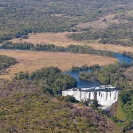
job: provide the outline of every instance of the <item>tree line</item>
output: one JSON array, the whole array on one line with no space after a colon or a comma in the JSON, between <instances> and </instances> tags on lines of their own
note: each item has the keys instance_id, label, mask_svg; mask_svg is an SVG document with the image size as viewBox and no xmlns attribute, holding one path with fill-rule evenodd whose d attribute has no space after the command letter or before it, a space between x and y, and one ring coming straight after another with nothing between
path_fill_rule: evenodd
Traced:
<instances>
[{"instance_id":1,"label":"tree line","mask_svg":"<svg viewBox=\"0 0 133 133\"><path fill-rule=\"evenodd\" d=\"M23 79L32 81L33 82L37 82L38 85L41 84L43 92L46 93L51 93L49 94L54 95L61 94L62 90L70 89L71 88L76 87L76 80L72 77L69 75L63 74L61 70L59 68L55 67L49 67L47 68L43 68L31 73L31 74L27 72L21 72L14 74L13 79L14 80L23 80Z\"/></svg>"},{"instance_id":2,"label":"tree line","mask_svg":"<svg viewBox=\"0 0 133 133\"><path fill-rule=\"evenodd\" d=\"M5 49L17 49L26 50L41 51L57 52L68 52L73 53L88 54L94 54L102 56L115 57L113 53L113 52L101 50L96 50L89 46L83 45L85 46L75 45L72 44L66 47L58 46L53 45L55 44L38 44L34 45L31 43L15 43L9 42L5 42L3 43L2 44L2 48Z\"/></svg>"},{"instance_id":3,"label":"tree line","mask_svg":"<svg viewBox=\"0 0 133 133\"><path fill-rule=\"evenodd\" d=\"M11 66L12 65L16 64L17 62L15 58L14 60L14 58L3 55L0 55L0 70L3 69L5 69Z\"/></svg>"},{"instance_id":4,"label":"tree line","mask_svg":"<svg viewBox=\"0 0 133 133\"><path fill-rule=\"evenodd\" d=\"M97 64L91 66L87 66L86 64L84 65L83 65L80 67L76 66L72 66L71 71L77 71L82 70L80 71L91 69L92 70L99 69L101 67Z\"/></svg>"},{"instance_id":5,"label":"tree line","mask_svg":"<svg viewBox=\"0 0 133 133\"><path fill-rule=\"evenodd\" d=\"M108 66L103 66L102 69L97 68L92 70L92 72L91 73L85 72L81 72L80 77L80 78L84 80L93 81L97 80L101 82L103 84L110 84L117 87L117 88L124 89L132 89L133 86L132 82L132 78L131 74L128 73L131 73L126 70L132 68L133 64L128 65L124 63L114 63L116 64L112 64Z\"/></svg>"},{"instance_id":6,"label":"tree line","mask_svg":"<svg viewBox=\"0 0 133 133\"><path fill-rule=\"evenodd\" d=\"M121 115L117 117L117 116L114 112L113 116L114 114L114 118L115 117L121 120L121 118L124 122L123 123L123 127L122 132L126 133L131 132L132 132L133 128L133 90L125 90L119 94L117 109L118 113L122 113L122 117Z\"/></svg>"},{"instance_id":7,"label":"tree line","mask_svg":"<svg viewBox=\"0 0 133 133\"><path fill-rule=\"evenodd\" d=\"M99 42L97 43L108 44L113 44L125 46L133 46L133 38L132 40L133 33L132 28L133 30L133 25L129 23L124 24L120 23L121 24L114 24L108 25L110 26L105 29L96 29L91 27L87 29L84 29L84 32L78 33L73 33L68 35L68 38L70 38L77 41L88 40L88 41L91 40L96 40Z\"/></svg>"}]
</instances>

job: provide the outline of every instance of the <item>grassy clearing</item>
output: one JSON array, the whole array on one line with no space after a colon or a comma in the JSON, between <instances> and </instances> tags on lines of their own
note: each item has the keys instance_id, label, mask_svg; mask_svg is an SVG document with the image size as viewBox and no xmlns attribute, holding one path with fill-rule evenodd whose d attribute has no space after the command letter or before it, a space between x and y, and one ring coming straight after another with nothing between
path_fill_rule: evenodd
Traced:
<instances>
[{"instance_id":1,"label":"grassy clearing","mask_svg":"<svg viewBox=\"0 0 133 133\"><path fill-rule=\"evenodd\" d=\"M90 44L86 43L86 45L92 46L94 49L99 50L103 50L117 52L122 53L123 51L132 52L133 54L133 47L123 46L119 45L105 44Z\"/></svg>"},{"instance_id":2,"label":"grassy clearing","mask_svg":"<svg viewBox=\"0 0 133 133\"><path fill-rule=\"evenodd\" d=\"M101 66L111 64L117 61L117 59L108 57L99 56L95 55L81 54L63 53L44 52L30 51L12 50L11 50L1 50L1 54L16 58L19 63L15 65L8 69L9 70L9 74L5 75L0 75L0 78L7 78L11 77L14 73L16 73L20 71L27 71L31 72L43 67L49 67L51 66L58 67L62 70L65 71L71 69L72 66L81 66L85 64L89 66L96 64L98 64Z\"/></svg>"},{"instance_id":3,"label":"grassy clearing","mask_svg":"<svg viewBox=\"0 0 133 133\"><path fill-rule=\"evenodd\" d=\"M67 46L71 44L80 44L80 42L71 40L72 39L68 39L66 35L69 33L73 33L71 32L60 32L58 33L36 33L35 35L33 34L29 34L29 39L23 39L21 42L30 42L34 44L38 44L37 43L41 44L45 43L54 44L58 46ZM12 42L20 42L20 40L21 39L16 38L18 39L13 39Z\"/></svg>"},{"instance_id":4,"label":"grassy clearing","mask_svg":"<svg viewBox=\"0 0 133 133\"><path fill-rule=\"evenodd\" d=\"M123 52L124 50L128 52L129 50L129 52L133 52L133 47L122 46L120 45L104 44L98 44L97 39L96 41L90 40L89 42L85 41L74 41L70 39L68 39L66 35L69 34L71 34L71 32L61 32L57 33L38 33L34 35L33 34L29 34L29 39L23 39L22 42L30 42L34 44L39 43L43 44L44 43L54 44L58 46L65 46L63 47L70 45L70 44L85 45L91 46L95 49L100 50L104 50L116 52ZM20 42L20 39L13 39L12 42Z\"/></svg>"},{"instance_id":5,"label":"grassy clearing","mask_svg":"<svg viewBox=\"0 0 133 133\"><path fill-rule=\"evenodd\" d=\"M94 21L92 22L80 23L76 26L79 28L84 28L82 29L87 28L90 26L94 27L92 28L100 29L104 29L108 27L108 24L106 22L102 22L101 18L100 20Z\"/></svg>"},{"instance_id":6,"label":"grassy clearing","mask_svg":"<svg viewBox=\"0 0 133 133\"><path fill-rule=\"evenodd\" d=\"M133 10L129 10L131 11L126 12L126 15L132 17L133 17Z\"/></svg>"},{"instance_id":7,"label":"grassy clearing","mask_svg":"<svg viewBox=\"0 0 133 133\"><path fill-rule=\"evenodd\" d=\"M77 27L80 28L89 28L87 27L91 26L96 29L104 29L108 27L110 23L111 24L114 23L119 24L120 22L123 23L128 22L126 20L122 20L122 21L119 19L112 19L114 18L116 14L110 14L104 17L99 18L99 20L91 22L83 23L78 24ZM107 21L102 21L105 20Z\"/></svg>"}]
</instances>

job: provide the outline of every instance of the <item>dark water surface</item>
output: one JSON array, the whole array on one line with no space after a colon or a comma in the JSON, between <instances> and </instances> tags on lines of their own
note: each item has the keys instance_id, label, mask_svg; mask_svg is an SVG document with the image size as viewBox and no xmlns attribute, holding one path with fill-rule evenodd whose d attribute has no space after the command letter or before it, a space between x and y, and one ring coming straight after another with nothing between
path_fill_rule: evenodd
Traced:
<instances>
[{"instance_id":1,"label":"dark water surface","mask_svg":"<svg viewBox=\"0 0 133 133\"><path fill-rule=\"evenodd\" d=\"M79 79L79 76L82 71L81 70L79 71L70 71L64 72L69 75L70 75L76 79L77 83L77 88L85 88L97 86L101 85L102 84L98 81L92 82L86 81ZM133 58L130 57L122 54L116 53L114 53L116 57L119 61L119 63L125 62L123 63L130 64L133 60ZM89 68L87 72L91 72L91 71Z\"/></svg>"},{"instance_id":2,"label":"dark water surface","mask_svg":"<svg viewBox=\"0 0 133 133\"><path fill-rule=\"evenodd\" d=\"M101 83L100 82L96 80L95 82L84 81L84 80L79 79L79 76L82 71L81 70L79 71L68 71L64 73L70 75L75 78L77 82L77 88L85 88L97 86L101 85ZM114 53L115 57L119 60L119 63L123 63L121 62L128 64L130 64L133 60L133 58L130 57L122 54L116 53ZM87 72L91 72L91 69L88 69ZM1 51L3 49L1 45L0 47ZM7 50L11 50L10 47L9 49L5 49Z\"/></svg>"},{"instance_id":3,"label":"dark water surface","mask_svg":"<svg viewBox=\"0 0 133 133\"><path fill-rule=\"evenodd\" d=\"M130 57L122 54L116 53L114 53L115 57L119 60L119 63L122 63L123 62L129 65L133 60L133 58Z\"/></svg>"}]
</instances>

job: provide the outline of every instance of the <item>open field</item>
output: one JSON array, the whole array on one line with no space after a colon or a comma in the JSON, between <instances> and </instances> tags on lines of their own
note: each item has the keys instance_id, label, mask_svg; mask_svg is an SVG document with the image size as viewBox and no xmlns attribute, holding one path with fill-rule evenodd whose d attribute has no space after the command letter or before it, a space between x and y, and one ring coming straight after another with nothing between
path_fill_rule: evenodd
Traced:
<instances>
[{"instance_id":1,"label":"open field","mask_svg":"<svg viewBox=\"0 0 133 133\"><path fill-rule=\"evenodd\" d=\"M62 70L64 71L68 70L73 66L81 66L86 64L86 65L90 66L95 64L99 64L101 66L111 64L117 61L117 59L108 57L99 56L95 55L81 54L63 53L42 52L30 51L11 50L10 50L2 50L1 49L0 54L9 56L15 58L16 58L19 63L15 65L8 69L9 70L9 74L5 75L0 75L0 78L7 78L11 77L14 73L16 73L20 71L27 71L31 72L43 67L49 67L51 66L58 67Z\"/></svg>"},{"instance_id":2,"label":"open field","mask_svg":"<svg viewBox=\"0 0 133 133\"><path fill-rule=\"evenodd\" d=\"M60 32L58 33L43 33L29 34L29 39L23 39L21 42L30 42L34 44L38 44L36 43L43 44L45 43L54 44L58 46L66 46L72 44L80 44L80 42L71 40L72 39L68 39L66 35L70 32ZM18 37L17 39L13 39L12 42L20 42L20 39ZM70 33L72 33L71 31Z\"/></svg>"},{"instance_id":3,"label":"open field","mask_svg":"<svg viewBox=\"0 0 133 133\"><path fill-rule=\"evenodd\" d=\"M94 49L99 50L103 50L117 52L122 53L123 51L132 52L133 54L133 47L123 46L119 45L105 44L92 44L86 43L86 45L92 46Z\"/></svg>"},{"instance_id":4,"label":"open field","mask_svg":"<svg viewBox=\"0 0 133 133\"><path fill-rule=\"evenodd\" d=\"M89 28L87 27L91 26L96 29L104 29L108 27L110 23L111 24L114 23L116 24L128 22L126 20L116 19L114 19L115 15L118 15L116 14L110 14L104 17L99 18L99 20L91 22L81 23L80 23L76 26L79 28Z\"/></svg>"},{"instance_id":5,"label":"open field","mask_svg":"<svg viewBox=\"0 0 133 133\"><path fill-rule=\"evenodd\" d=\"M133 52L133 47L123 46L119 45L105 44L99 44L95 42L97 41L94 41L94 44L92 40L90 43L89 43L85 41L74 41L70 39L68 39L66 35L72 33L66 32L60 32L58 33L38 33L34 35L35 34L29 34L29 39L23 39L22 42L30 42L34 44L39 43L43 43L41 44L45 43L54 44L58 46L63 46L65 47L71 44L84 45L92 46L94 49L101 50L111 51L116 52L120 52L120 53L124 51L124 50L128 52L129 50L129 52ZM13 39L12 42L20 42L20 40L18 39Z\"/></svg>"}]
</instances>

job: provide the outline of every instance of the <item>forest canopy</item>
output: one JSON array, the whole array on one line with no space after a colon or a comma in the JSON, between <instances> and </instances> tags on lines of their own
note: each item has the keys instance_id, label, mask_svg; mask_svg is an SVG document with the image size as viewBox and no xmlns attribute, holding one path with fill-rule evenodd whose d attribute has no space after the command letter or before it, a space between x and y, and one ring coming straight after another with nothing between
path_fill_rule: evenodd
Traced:
<instances>
[{"instance_id":1,"label":"forest canopy","mask_svg":"<svg viewBox=\"0 0 133 133\"><path fill-rule=\"evenodd\" d=\"M75 79L69 75L63 74L61 70L59 68L53 67L49 67L47 68L43 68L31 73L30 75L28 72L21 72L14 74L13 79L16 80L21 80L25 79L26 80L30 80L34 82L34 81L39 83L37 84L42 84L43 88L43 90L46 94L47 92L53 95L60 94L62 93L62 90L70 89L71 88L76 87L76 83L77 83Z\"/></svg>"},{"instance_id":2,"label":"forest canopy","mask_svg":"<svg viewBox=\"0 0 133 133\"><path fill-rule=\"evenodd\" d=\"M118 1L110 0L101 0L99 1L95 0L91 1L81 0L67 0L63 1L59 0L58 1L52 0L34 0L30 1L20 0L15 1L5 0L7 1L0 0L0 28L1 26L0 33L0 42L3 42L5 40L9 40L12 38L18 38L23 36L24 35L28 35L28 33L46 32L50 32L79 31L85 31L90 27L87 27L87 29L78 28L76 24L95 21L102 17L103 17L109 14L115 14L117 15L113 18L116 19L121 19L126 20L127 23L125 24L122 23L113 25L103 31L99 31L102 32L100 36L102 44L103 43L113 43L117 44L121 42L124 43L121 37L121 35L125 35L125 39L130 39L129 42L132 43L131 37L129 36L132 36L132 23L133 17L131 13L130 12L132 9L133 4L131 0L116 0ZM92 38L97 39L99 34L96 30L96 35L93 34L88 36ZM113 39L111 42L112 36L108 37L112 34L117 35L116 37L120 37L116 40L113 36ZM123 14L123 12L129 12L128 15ZM122 32L121 33L121 28L127 29ZM106 35L107 33L107 36L103 36ZM119 36L118 35L119 32Z\"/></svg>"},{"instance_id":3,"label":"forest canopy","mask_svg":"<svg viewBox=\"0 0 133 133\"><path fill-rule=\"evenodd\" d=\"M0 55L0 70L3 69L5 69L11 66L12 65L16 64L17 63L16 59L3 55Z\"/></svg>"},{"instance_id":4,"label":"forest canopy","mask_svg":"<svg viewBox=\"0 0 133 133\"><path fill-rule=\"evenodd\" d=\"M14 49L25 50L40 51L58 52L68 52L73 53L88 54L94 54L98 55L111 57L115 57L113 52L109 51L101 50L97 50L93 49L91 46L83 45L85 46L77 45L72 45L74 44L69 45L66 47L61 46L57 46L53 44L45 44L47 43L42 44L38 44L34 45L35 44L25 42L23 43L13 43L8 41L3 43L2 44L2 48L5 49Z\"/></svg>"}]
</instances>

